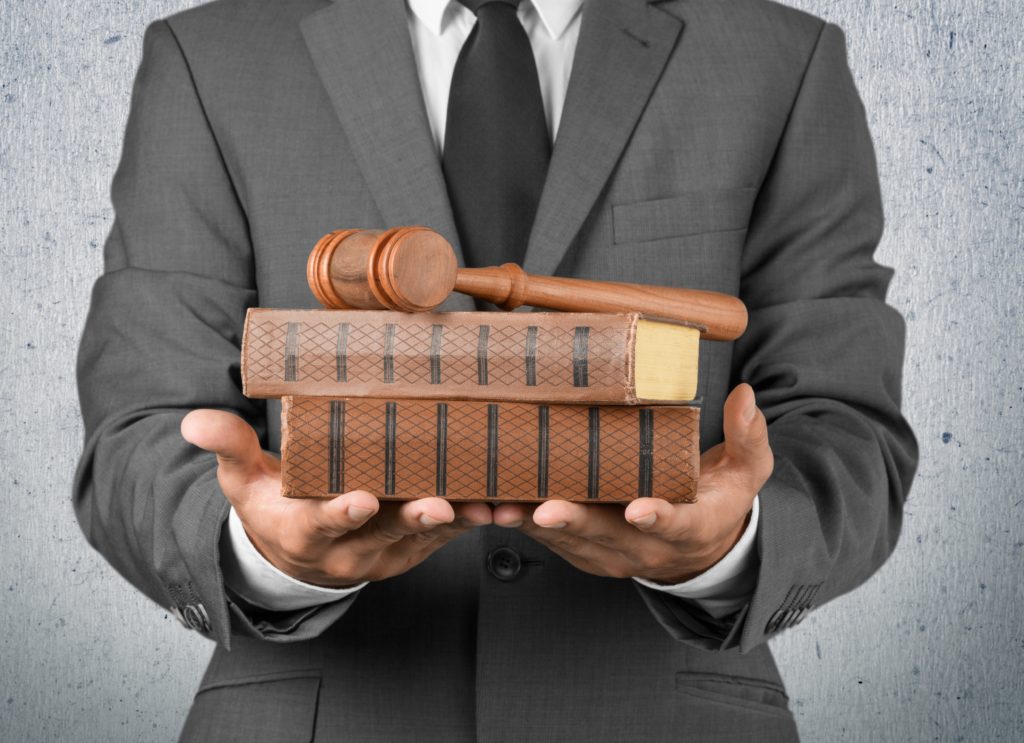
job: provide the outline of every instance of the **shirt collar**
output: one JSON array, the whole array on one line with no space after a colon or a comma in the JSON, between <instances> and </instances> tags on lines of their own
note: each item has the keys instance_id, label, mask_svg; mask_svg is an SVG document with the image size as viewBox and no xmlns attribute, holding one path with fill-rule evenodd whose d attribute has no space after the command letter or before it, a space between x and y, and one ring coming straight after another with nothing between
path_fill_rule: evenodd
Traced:
<instances>
[{"instance_id":1,"label":"shirt collar","mask_svg":"<svg viewBox=\"0 0 1024 743\"><path fill-rule=\"evenodd\" d=\"M584 0L523 0L523 4L532 4L548 34L554 39L560 38L581 8ZM457 0L407 0L409 8L432 33L441 35L452 18L453 6L457 4Z\"/></svg>"}]
</instances>

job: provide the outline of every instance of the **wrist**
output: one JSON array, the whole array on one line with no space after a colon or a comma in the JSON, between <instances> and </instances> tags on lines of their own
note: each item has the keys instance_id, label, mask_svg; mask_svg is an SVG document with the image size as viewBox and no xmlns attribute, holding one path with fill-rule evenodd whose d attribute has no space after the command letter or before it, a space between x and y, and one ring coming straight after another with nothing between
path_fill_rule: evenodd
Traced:
<instances>
[{"instance_id":1,"label":"wrist","mask_svg":"<svg viewBox=\"0 0 1024 743\"><path fill-rule=\"evenodd\" d=\"M287 612L306 609L338 601L353 594L364 586L356 585L341 589L330 588L303 580L303 571L284 571L257 549L236 510L232 508L223 530L220 545L221 565L225 587L230 590L231 597L246 606L272 611Z\"/></svg>"},{"instance_id":2,"label":"wrist","mask_svg":"<svg viewBox=\"0 0 1024 743\"><path fill-rule=\"evenodd\" d=\"M365 581L357 579L346 579L342 581L304 564L280 555L277 551L258 538L244 521L240 520L241 526L250 543L255 550L265 561L288 577L313 587L334 590L342 590L364 585Z\"/></svg>"},{"instance_id":3,"label":"wrist","mask_svg":"<svg viewBox=\"0 0 1024 743\"><path fill-rule=\"evenodd\" d=\"M751 507L737 525L730 531L718 539L706 545L704 549L698 548L694 551L689 553L685 566L681 572L668 573L661 571L652 576L638 576L655 583L670 586L687 582L706 572L716 565L736 547L746 531L751 519L753 509ZM679 566L674 566L675 571L679 571Z\"/></svg>"}]
</instances>

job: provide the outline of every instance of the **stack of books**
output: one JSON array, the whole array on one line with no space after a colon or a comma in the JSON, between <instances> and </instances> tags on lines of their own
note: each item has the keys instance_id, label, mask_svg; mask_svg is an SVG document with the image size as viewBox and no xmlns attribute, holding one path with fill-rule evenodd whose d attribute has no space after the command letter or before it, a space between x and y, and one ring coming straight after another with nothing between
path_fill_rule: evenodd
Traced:
<instances>
[{"instance_id":1,"label":"stack of books","mask_svg":"<svg viewBox=\"0 0 1024 743\"><path fill-rule=\"evenodd\" d=\"M438 496L454 500L539 502L551 497L584 502L626 502L648 495L679 503L694 500L699 460L699 407L696 403L699 331L687 326L648 320L637 314L545 312L521 313L468 312L411 314L387 311L250 309L241 346L244 393L253 398L282 398L282 482L285 496L326 498L360 488L386 500Z\"/></svg>"}]
</instances>

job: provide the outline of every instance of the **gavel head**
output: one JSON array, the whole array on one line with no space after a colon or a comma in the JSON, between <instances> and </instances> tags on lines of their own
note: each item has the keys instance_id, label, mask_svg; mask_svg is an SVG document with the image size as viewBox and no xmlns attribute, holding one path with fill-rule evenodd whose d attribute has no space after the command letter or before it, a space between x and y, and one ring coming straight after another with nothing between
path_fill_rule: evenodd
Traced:
<instances>
[{"instance_id":1,"label":"gavel head","mask_svg":"<svg viewBox=\"0 0 1024 743\"><path fill-rule=\"evenodd\" d=\"M453 248L442 235L426 227L412 226L381 230L338 230L323 236L314 247L307 261L307 280L314 295L323 306L330 309L385 309L409 312L427 312L439 306L454 289L458 267Z\"/></svg>"}]
</instances>

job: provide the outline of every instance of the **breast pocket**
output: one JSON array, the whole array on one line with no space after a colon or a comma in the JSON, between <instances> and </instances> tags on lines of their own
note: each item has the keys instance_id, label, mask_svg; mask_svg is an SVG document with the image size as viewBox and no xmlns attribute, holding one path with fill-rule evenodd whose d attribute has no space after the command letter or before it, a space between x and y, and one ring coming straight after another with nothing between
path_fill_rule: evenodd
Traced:
<instances>
[{"instance_id":1,"label":"breast pocket","mask_svg":"<svg viewBox=\"0 0 1024 743\"><path fill-rule=\"evenodd\" d=\"M756 192L755 188L734 189L690 192L666 198L616 205L612 206L613 240L615 244L636 243L722 232L742 231L747 229Z\"/></svg>"}]
</instances>

